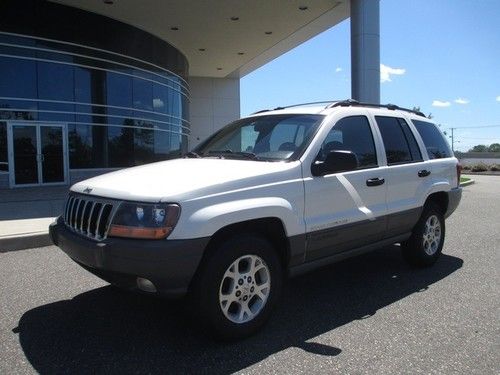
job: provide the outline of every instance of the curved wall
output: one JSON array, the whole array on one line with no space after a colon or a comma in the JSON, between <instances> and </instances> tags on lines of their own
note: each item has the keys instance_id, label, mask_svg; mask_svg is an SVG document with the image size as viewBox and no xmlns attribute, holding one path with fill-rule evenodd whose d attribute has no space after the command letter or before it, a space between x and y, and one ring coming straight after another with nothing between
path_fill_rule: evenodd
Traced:
<instances>
[{"instance_id":1,"label":"curved wall","mask_svg":"<svg viewBox=\"0 0 500 375\"><path fill-rule=\"evenodd\" d=\"M189 90L186 81L188 66L186 58L171 45L143 31L114 20L80 10L44 1L9 1L0 3L1 24L0 32L0 170L8 170L7 159L6 128L7 121L38 123L66 123L69 151L69 168L74 169L127 167L177 156L187 148L187 136L189 132L189 117L188 110Z\"/></svg>"}]
</instances>

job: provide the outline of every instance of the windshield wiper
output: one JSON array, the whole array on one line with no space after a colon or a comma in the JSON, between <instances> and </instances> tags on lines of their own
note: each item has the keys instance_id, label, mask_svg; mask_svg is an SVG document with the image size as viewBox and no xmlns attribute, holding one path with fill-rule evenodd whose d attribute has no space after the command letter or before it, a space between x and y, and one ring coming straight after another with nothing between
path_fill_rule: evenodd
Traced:
<instances>
[{"instance_id":1,"label":"windshield wiper","mask_svg":"<svg viewBox=\"0 0 500 375\"><path fill-rule=\"evenodd\" d=\"M195 152L193 151L189 151L191 152L187 152L184 156L186 158L201 158L201 156Z\"/></svg>"},{"instance_id":2,"label":"windshield wiper","mask_svg":"<svg viewBox=\"0 0 500 375\"><path fill-rule=\"evenodd\" d=\"M261 160L255 153L249 152L237 151L233 151L229 149L225 150L209 150L208 153L210 155L218 155L221 157L228 157L226 156L235 157L242 157L251 160Z\"/></svg>"}]
</instances>

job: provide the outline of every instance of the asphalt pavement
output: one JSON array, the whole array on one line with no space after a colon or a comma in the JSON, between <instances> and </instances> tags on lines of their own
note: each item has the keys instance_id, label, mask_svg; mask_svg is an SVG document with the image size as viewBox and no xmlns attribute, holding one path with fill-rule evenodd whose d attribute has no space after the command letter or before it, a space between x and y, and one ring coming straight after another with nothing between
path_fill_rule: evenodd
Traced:
<instances>
[{"instance_id":1,"label":"asphalt pavement","mask_svg":"<svg viewBox=\"0 0 500 375\"><path fill-rule=\"evenodd\" d=\"M290 281L280 307L264 330L251 338L231 344L215 343L200 333L186 315L181 304L120 291L101 281L75 264L63 253L53 246L0 254L0 374L53 373L151 373L174 374L204 373L287 374L299 373L400 374L500 374L500 177L475 176L476 184L464 188L463 200L456 213L447 220L446 238L443 256L434 267L427 269L412 269L403 262L397 245L336 264Z\"/></svg>"}]
</instances>

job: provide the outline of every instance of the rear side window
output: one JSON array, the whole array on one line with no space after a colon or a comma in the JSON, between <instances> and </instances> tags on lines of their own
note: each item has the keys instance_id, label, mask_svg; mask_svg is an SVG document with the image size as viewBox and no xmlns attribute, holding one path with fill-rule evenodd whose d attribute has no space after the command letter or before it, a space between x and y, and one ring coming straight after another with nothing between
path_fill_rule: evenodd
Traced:
<instances>
[{"instance_id":1,"label":"rear side window","mask_svg":"<svg viewBox=\"0 0 500 375\"><path fill-rule=\"evenodd\" d=\"M420 135L421 136L426 148L430 159L435 159L451 157L452 153L450 148L446 140L436 126L432 123L421 121L416 120L412 120L412 121Z\"/></svg>"},{"instance_id":2,"label":"rear side window","mask_svg":"<svg viewBox=\"0 0 500 375\"><path fill-rule=\"evenodd\" d=\"M388 166L389 165L406 163L423 160L421 154L415 139L405 120L400 118L380 116L376 116L376 121L380 130L385 148Z\"/></svg>"},{"instance_id":3,"label":"rear side window","mask_svg":"<svg viewBox=\"0 0 500 375\"><path fill-rule=\"evenodd\" d=\"M375 147L372 132L368 120L365 116L351 116L339 120L330 131L323 143L318 160L324 160L329 152L335 150L345 150L353 152L357 156L358 162L358 169L377 167L377 160Z\"/></svg>"}]
</instances>

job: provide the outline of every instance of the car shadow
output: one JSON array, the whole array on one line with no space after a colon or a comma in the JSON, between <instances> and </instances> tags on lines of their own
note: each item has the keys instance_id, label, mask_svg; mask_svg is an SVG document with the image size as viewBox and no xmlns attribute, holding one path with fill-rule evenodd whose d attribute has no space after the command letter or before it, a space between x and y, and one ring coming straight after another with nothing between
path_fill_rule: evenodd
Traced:
<instances>
[{"instance_id":1,"label":"car shadow","mask_svg":"<svg viewBox=\"0 0 500 375\"><path fill-rule=\"evenodd\" d=\"M41 374L63 373L231 373L243 369L287 348L294 347L318 355L335 356L342 352L342 340L330 346L314 342L315 337L356 320L369 318L385 307L414 293L425 292L430 285L439 281L462 267L463 260L444 254L434 267L423 269L412 269L402 261L398 246L393 246L347 260L289 281L280 305L264 329L250 338L235 343L217 343L200 333L184 312L181 304L120 291L110 285L80 294L72 299L52 303L32 309L23 315L14 331L19 333L20 343L30 364Z\"/></svg>"}]
</instances>

